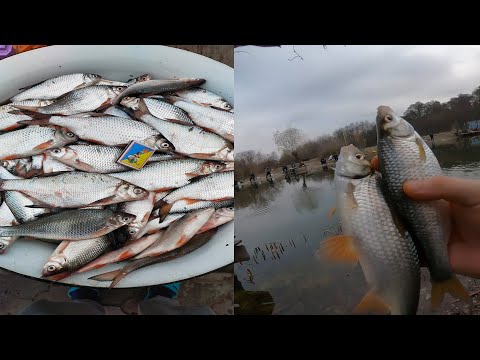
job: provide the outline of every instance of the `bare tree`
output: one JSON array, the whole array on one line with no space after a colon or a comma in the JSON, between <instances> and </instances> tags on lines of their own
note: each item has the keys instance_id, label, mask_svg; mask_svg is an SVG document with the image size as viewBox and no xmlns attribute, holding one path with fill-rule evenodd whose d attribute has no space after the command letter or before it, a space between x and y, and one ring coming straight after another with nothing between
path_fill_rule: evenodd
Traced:
<instances>
[{"instance_id":1,"label":"bare tree","mask_svg":"<svg viewBox=\"0 0 480 360\"><path fill-rule=\"evenodd\" d=\"M291 154L303 143L305 139L305 135L302 131L294 127L290 127L283 131L275 131L273 135L275 143L280 153L285 152Z\"/></svg>"}]
</instances>

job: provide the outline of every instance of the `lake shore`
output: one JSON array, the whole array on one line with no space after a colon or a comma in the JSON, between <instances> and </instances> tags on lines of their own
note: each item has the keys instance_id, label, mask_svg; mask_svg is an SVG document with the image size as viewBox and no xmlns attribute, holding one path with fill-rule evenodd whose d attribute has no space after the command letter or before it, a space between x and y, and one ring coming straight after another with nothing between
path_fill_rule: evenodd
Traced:
<instances>
[{"instance_id":1,"label":"lake shore","mask_svg":"<svg viewBox=\"0 0 480 360\"><path fill-rule=\"evenodd\" d=\"M448 132L445 132L434 134L434 141L436 145L442 145L455 144L458 140L457 135L452 131ZM316 157L306 161L304 161L307 171L307 175L310 173L315 173L323 171L323 167L320 161L320 158ZM281 167L276 167L271 170L273 180L278 181L285 178L284 174L282 171ZM373 146L362 149L365 154L367 159L370 160L376 155L376 146ZM265 173L256 173L256 182L259 184L266 182ZM240 186L245 187L252 186L248 178L240 180L242 185ZM330 171L335 166L335 160L327 160L327 165ZM428 135L422 137L428 146L432 147L432 143Z\"/></svg>"}]
</instances>

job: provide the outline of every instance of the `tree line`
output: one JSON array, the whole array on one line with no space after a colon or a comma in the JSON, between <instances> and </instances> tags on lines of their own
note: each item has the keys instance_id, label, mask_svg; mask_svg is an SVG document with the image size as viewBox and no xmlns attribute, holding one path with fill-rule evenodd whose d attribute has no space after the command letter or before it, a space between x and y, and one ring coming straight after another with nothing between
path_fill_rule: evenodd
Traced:
<instances>
[{"instance_id":1,"label":"tree line","mask_svg":"<svg viewBox=\"0 0 480 360\"><path fill-rule=\"evenodd\" d=\"M280 158L275 151L268 154L252 151L241 152L236 157L236 175L238 179L245 179L252 173L263 173L266 167L273 168L298 161L304 161L314 158L327 158L331 155L338 154L342 146L352 144L361 149L376 145L376 127L374 119L353 122L336 130L331 134L319 136L310 140L302 130L292 127L282 131L274 131L273 136ZM480 120L480 86L468 94L460 94L444 103L434 100L423 103L418 101L410 105L402 115L405 120L409 121L421 136L451 131L466 131L468 121Z\"/></svg>"}]
</instances>

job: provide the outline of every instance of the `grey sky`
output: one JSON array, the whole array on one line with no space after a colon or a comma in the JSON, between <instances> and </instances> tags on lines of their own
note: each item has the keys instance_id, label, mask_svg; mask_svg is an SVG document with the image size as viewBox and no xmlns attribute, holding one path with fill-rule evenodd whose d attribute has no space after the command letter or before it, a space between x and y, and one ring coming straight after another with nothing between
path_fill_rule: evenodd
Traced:
<instances>
[{"instance_id":1,"label":"grey sky","mask_svg":"<svg viewBox=\"0 0 480 360\"><path fill-rule=\"evenodd\" d=\"M401 115L410 104L416 101L425 102L431 100L446 101L460 93L469 93L480 84L480 46L377 46L328 46L325 51L322 46L296 45L295 49L304 59L288 60L295 56L290 44L278 48L242 47L236 49L235 60L235 113L236 151L255 150L270 152L276 149L272 135L274 130L282 130L291 125L301 129L311 138L332 132L337 128L355 121L374 120L378 105L388 105Z\"/></svg>"}]
</instances>

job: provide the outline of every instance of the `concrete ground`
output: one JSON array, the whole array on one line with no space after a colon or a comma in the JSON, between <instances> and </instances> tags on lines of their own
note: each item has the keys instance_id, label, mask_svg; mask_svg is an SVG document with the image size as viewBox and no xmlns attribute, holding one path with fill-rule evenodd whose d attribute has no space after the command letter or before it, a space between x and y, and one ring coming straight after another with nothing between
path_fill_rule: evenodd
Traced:
<instances>
[{"instance_id":1,"label":"concrete ground","mask_svg":"<svg viewBox=\"0 0 480 360\"><path fill-rule=\"evenodd\" d=\"M233 315L233 265L231 265L210 273L194 278L183 281L180 288L179 297L179 302L184 305L191 306L209 306L217 315ZM67 295L68 286L41 281L11 272L0 269L0 315L13 315L33 302L42 299L53 301L70 301ZM134 315L137 311L137 303L145 297L146 287L127 289L100 289L101 304L105 306L107 315L120 315L129 314Z\"/></svg>"}]
</instances>

